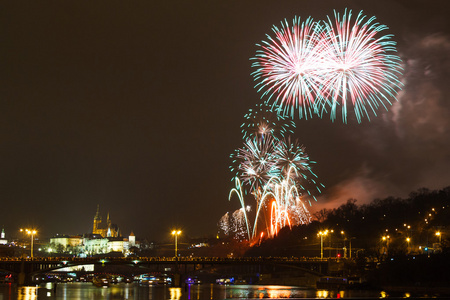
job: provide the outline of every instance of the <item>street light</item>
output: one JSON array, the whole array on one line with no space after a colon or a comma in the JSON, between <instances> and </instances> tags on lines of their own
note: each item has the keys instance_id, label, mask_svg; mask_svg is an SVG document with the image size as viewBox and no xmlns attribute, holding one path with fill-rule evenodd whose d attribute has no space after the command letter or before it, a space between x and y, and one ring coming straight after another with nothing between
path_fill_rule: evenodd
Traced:
<instances>
[{"instance_id":1,"label":"street light","mask_svg":"<svg viewBox=\"0 0 450 300\"><path fill-rule=\"evenodd\" d=\"M27 234L31 236L31 256L29 257L33 258L33 248L34 236L37 232L36 230L32 229L20 229L20 232L24 232L25 230L26 234Z\"/></svg>"},{"instance_id":2,"label":"street light","mask_svg":"<svg viewBox=\"0 0 450 300\"><path fill-rule=\"evenodd\" d=\"M346 254L348 249L348 255L349 259L352 259L352 240L357 238L353 237L348 237L347 239L347 234L346 236L345 231L341 231L341 235L343 236L344 240L344 258L348 257L347 256ZM346 248L345 241L348 241L349 243L349 249Z\"/></svg>"},{"instance_id":3,"label":"street light","mask_svg":"<svg viewBox=\"0 0 450 300\"><path fill-rule=\"evenodd\" d=\"M352 256L352 239L356 239L355 237L351 237L347 240L349 240L349 257L351 260Z\"/></svg>"},{"instance_id":4,"label":"street light","mask_svg":"<svg viewBox=\"0 0 450 300\"><path fill-rule=\"evenodd\" d=\"M344 245L343 246L344 258L347 258L347 250L345 241L347 240L346 235L345 237L345 233L343 230L340 232L342 237L343 237L344 242L343 243Z\"/></svg>"},{"instance_id":5,"label":"street light","mask_svg":"<svg viewBox=\"0 0 450 300\"><path fill-rule=\"evenodd\" d=\"M387 255L389 250L389 246L390 236L388 235L384 235L386 236L382 236L382 239L385 243L386 241L386 250L385 254Z\"/></svg>"},{"instance_id":6,"label":"street light","mask_svg":"<svg viewBox=\"0 0 450 300\"><path fill-rule=\"evenodd\" d=\"M408 237L406 238L407 246L407 250L409 254L410 251L410 244L411 240L410 237Z\"/></svg>"},{"instance_id":7,"label":"street light","mask_svg":"<svg viewBox=\"0 0 450 300\"><path fill-rule=\"evenodd\" d=\"M177 257L178 256L177 251L178 251L177 246L177 239L178 235L182 234L181 233L181 230L173 230L172 233L173 236L174 234L175 238L175 257Z\"/></svg>"},{"instance_id":8,"label":"street light","mask_svg":"<svg viewBox=\"0 0 450 300\"><path fill-rule=\"evenodd\" d=\"M323 237L327 235L328 234L328 230L324 230L326 231L319 231L318 235L320 236L321 240L321 259L323 259Z\"/></svg>"},{"instance_id":9,"label":"street light","mask_svg":"<svg viewBox=\"0 0 450 300\"><path fill-rule=\"evenodd\" d=\"M435 234L439 239L439 243L441 243L441 238L442 236L441 232L437 231L439 232L436 232Z\"/></svg>"},{"instance_id":10,"label":"street light","mask_svg":"<svg viewBox=\"0 0 450 300\"><path fill-rule=\"evenodd\" d=\"M333 228L331 231L330 229L329 244L329 257L331 257L332 241L331 242L332 237L331 233L335 233L334 232Z\"/></svg>"}]
</instances>

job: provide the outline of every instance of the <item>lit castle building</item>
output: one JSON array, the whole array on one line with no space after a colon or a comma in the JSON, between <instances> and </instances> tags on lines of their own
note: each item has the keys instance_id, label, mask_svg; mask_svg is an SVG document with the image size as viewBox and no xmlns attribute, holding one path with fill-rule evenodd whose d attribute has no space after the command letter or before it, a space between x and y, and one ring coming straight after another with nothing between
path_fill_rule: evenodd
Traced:
<instances>
[{"instance_id":1,"label":"lit castle building","mask_svg":"<svg viewBox=\"0 0 450 300\"><path fill-rule=\"evenodd\" d=\"M116 224L112 224L110 219L109 212L108 214L106 223L102 223L102 219L99 212L99 204L97 207L97 211L93 221L93 229L92 233L100 235L105 238L106 237L121 237L121 234L119 229L117 225Z\"/></svg>"},{"instance_id":2,"label":"lit castle building","mask_svg":"<svg viewBox=\"0 0 450 300\"><path fill-rule=\"evenodd\" d=\"M104 254L114 252L118 252L128 256L130 253L129 249L132 247L139 247L140 243L136 241L133 231L128 238L123 238L121 232L116 224L112 224L108 213L106 222L102 224L102 219L99 212L99 204L95 216L94 216L92 233L85 234L81 236L55 235L57 236L50 238L50 249L59 253L67 253L83 257L90 255Z\"/></svg>"}]
</instances>

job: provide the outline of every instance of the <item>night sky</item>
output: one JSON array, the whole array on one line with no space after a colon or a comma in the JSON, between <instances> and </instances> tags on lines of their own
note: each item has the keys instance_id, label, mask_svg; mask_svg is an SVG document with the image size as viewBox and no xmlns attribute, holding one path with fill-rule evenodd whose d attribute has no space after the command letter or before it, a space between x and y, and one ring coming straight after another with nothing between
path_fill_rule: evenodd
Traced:
<instances>
[{"instance_id":1,"label":"night sky","mask_svg":"<svg viewBox=\"0 0 450 300\"><path fill-rule=\"evenodd\" d=\"M254 87L250 57L254 57L259 41L285 18L289 21L295 16L323 19L335 9L342 11L347 7L356 13L362 10L390 28L386 33L394 34L400 56L404 63L403 89L392 107L360 125L351 115L346 125L339 119L333 123L328 117L296 120L295 134L316 164L312 168L326 188L310 210L336 206L351 198L357 199L359 204L387 196L405 197L419 188L440 189L450 184L450 1L372 1L168 1L37 1L2 3L0 9L0 204L0 223L11 238L22 227L36 227L43 238L59 233L76 234L92 232L92 221L98 204L105 220L107 212L126 236L132 229L138 238L161 241L169 238L171 228L181 228L185 236L196 237L216 234L218 219L227 211L239 208L238 199L228 202L228 193L232 186L229 154L242 145L240 127L248 110L262 101Z\"/></svg>"}]
</instances>

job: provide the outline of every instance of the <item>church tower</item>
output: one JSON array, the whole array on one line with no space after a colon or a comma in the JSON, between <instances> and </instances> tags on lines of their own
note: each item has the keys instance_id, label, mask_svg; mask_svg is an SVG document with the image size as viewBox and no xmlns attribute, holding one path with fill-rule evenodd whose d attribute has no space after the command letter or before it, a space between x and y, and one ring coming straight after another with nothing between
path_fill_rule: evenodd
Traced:
<instances>
[{"instance_id":1,"label":"church tower","mask_svg":"<svg viewBox=\"0 0 450 300\"><path fill-rule=\"evenodd\" d=\"M94 218L93 225L93 234L100 234L99 230L100 228L101 221L101 217L99 211L99 205L97 205L97 210L96 214Z\"/></svg>"},{"instance_id":2,"label":"church tower","mask_svg":"<svg viewBox=\"0 0 450 300\"><path fill-rule=\"evenodd\" d=\"M133 232L132 230L129 236L129 245L130 247L134 247L136 245L136 241L135 236Z\"/></svg>"}]
</instances>

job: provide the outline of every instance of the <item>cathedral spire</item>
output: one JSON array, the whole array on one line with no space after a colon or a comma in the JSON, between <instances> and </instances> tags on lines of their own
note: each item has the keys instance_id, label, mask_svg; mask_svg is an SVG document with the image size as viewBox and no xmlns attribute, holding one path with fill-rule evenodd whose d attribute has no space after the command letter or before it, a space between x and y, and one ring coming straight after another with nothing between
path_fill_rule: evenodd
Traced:
<instances>
[{"instance_id":1,"label":"cathedral spire","mask_svg":"<svg viewBox=\"0 0 450 300\"><path fill-rule=\"evenodd\" d=\"M99 209L99 203L97 206L97 210L96 214L94 218L94 220L100 220L101 219Z\"/></svg>"},{"instance_id":2,"label":"cathedral spire","mask_svg":"<svg viewBox=\"0 0 450 300\"><path fill-rule=\"evenodd\" d=\"M93 221L93 234L100 234L99 229L101 222L101 218L99 210L99 205L97 205L97 211Z\"/></svg>"}]
</instances>

